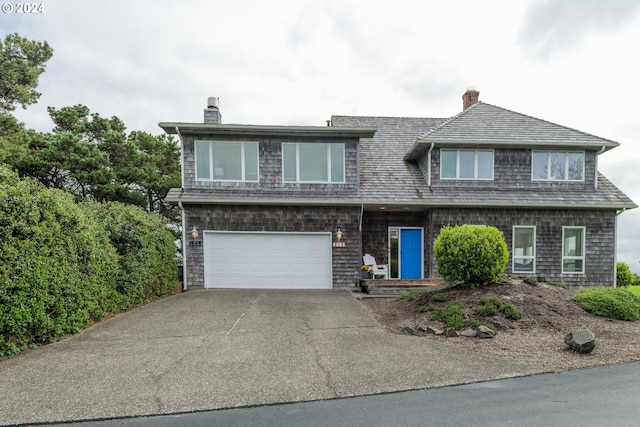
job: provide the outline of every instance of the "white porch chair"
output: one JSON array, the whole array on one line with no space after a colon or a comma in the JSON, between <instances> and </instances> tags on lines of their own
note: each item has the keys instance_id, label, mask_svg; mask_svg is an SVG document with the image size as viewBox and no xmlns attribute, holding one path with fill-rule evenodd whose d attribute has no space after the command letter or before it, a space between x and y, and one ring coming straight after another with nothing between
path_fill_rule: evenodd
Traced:
<instances>
[{"instance_id":1,"label":"white porch chair","mask_svg":"<svg viewBox=\"0 0 640 427\"><path fill-rule=\"evenodd\" d=\"M382 276L383 279L388 279L388 265L377 265L374 257L369 254L365 254L363 257L364 266L365 265L372 267L374 272L373 276L374 280L377 276Z\"/></svg>"}]
</instances>

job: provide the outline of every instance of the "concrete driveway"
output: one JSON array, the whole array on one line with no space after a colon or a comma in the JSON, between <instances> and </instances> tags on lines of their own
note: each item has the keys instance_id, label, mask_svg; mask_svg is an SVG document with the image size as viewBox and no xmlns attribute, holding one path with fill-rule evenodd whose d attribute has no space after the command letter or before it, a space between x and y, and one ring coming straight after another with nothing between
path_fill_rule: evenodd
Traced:
<instances>
[{"instance_id":1,"label":"concrete driveway","mask_svg":"<svg viewBox=\"0 0 640 427\"><path fill-rule=\"evenodd\" d=\"M245 290L198 290L176 295L111 318L63 341L0 360L0 424L8 424L98 419L168 413L335 398L464 383L536 373L528 367L494 359L485 360L477 354L450 349L446 343L390 333L382 329L351 292L344 290L317 291Z\"/></svg>"}]
</instances>

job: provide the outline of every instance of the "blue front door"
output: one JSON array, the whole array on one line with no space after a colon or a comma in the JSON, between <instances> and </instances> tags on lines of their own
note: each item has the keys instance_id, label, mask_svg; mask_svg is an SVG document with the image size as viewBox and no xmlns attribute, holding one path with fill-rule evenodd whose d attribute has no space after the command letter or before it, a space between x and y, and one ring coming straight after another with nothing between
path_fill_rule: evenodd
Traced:
<instances>
[{"instance_id":1,"label":"blue front door","mask_svg":"<svg viewBox=\"0 0 640 427\"><path fill-rule=\"evenodd\" d=\"M422 279L422 229L400 229L400 254L399 258L400 270L400 279Z\"/></svg>"}]
</instances>

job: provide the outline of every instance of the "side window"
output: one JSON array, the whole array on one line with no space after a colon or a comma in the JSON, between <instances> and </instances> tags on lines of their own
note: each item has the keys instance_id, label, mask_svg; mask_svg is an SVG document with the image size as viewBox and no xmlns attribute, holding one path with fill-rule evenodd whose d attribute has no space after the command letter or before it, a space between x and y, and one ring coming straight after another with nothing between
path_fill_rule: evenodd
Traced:
<instances>
[{"instance_id":1,"label":"side window","mask_svg":"<svg viewBox=\"0 0 640 427\"><path fill-rule=\"evenodd\" d=\"M494 150L463 150L441 149L441 179L460 179L489 180L493 180L494 158Z\"/></svg>"},{"instance_id":2,"label":"side window","mask_svg":"<svg viewBox=\"0 0 640 427\"><path fill-rule=\"evenodd\" d=\"M512 267L513 273L535 273L536 228L532 226L514 226L513 231Z\"/></svg>"},{"instance_id":3,"label":"side window","mask_svg":"<svg viewBox=\"0 0 640 427\"><path fill-rule=\"evenodd\" d=\"M563 227L562 256L562 273L584 273L585 255L585 227Z\"/></svg>"}]
</instances>

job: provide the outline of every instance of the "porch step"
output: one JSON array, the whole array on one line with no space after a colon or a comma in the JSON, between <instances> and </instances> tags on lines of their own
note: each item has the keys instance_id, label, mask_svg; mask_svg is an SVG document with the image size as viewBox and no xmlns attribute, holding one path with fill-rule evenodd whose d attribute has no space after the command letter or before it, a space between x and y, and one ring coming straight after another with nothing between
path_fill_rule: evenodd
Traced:
<instances>
[{"instance_id":1,"label":"porch step","mask_svg":"<svg viewBox=\"0 0 640 427\"><path fill-rule=\"evenodd\" d=\"M381 296L382 295L396 296L400 294L414 290L437 291L442 289L441 279L427 279L405 280L394 279L386 280L366 280L361 280L361 289L368 294Z\"/></svg>"}]
</instances>

